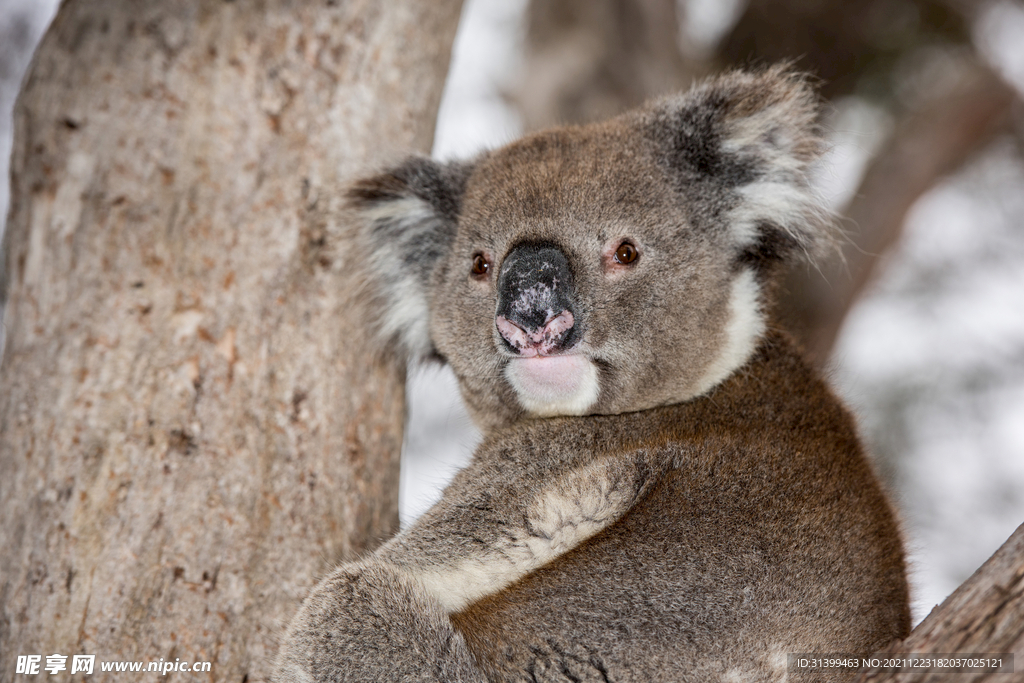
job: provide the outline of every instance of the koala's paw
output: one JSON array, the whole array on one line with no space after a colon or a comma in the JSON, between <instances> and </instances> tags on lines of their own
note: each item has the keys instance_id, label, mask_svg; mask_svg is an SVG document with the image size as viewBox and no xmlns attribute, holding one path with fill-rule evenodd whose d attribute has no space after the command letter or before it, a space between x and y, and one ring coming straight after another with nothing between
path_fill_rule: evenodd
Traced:
<instances>
[{"instance_id":1,"label":"koala's paw","mask_svg":"<svg viewBox=\"0 0 1024 683\"><path fill-rule=\"evenodd\" d=\"M461 635L455 631L443 609L430 598L413 582L391 567L379 564L343 565L321 582L307 599L289 627L277 660L274 680L280 683L323 681L483 681Z\"/></svg>"}]
</instances>

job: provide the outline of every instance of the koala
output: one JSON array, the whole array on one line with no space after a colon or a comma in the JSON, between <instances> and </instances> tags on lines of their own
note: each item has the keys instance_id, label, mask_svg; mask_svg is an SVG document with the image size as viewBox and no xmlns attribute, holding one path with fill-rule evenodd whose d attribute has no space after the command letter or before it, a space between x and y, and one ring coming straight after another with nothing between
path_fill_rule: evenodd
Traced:
<instances>
[{"instance_id":1,"label":"koala","mask_svg":"<svg viewBox=\"0 0 1024 683\"><path fill-rule=\"evenodd\" d=\"M604 122L537 133L471 160L442 163L415 157L348 190L355 221L350 237L366 257L361 277L378 313L373 325L381 344L413 362L434 359L451 365L471 416L483 431L482 443L433 508L369 556L339 566L313 589L286 632L276 664L276 681L777 681L800 678L787 670L788 653L872 653L909 633L908 589L898 523L858 439L853 419L772 318L777 282L789 262L821 256L834 243L828 217L808 183L809 168L822 153L816 94L800 74L780 67L729 73Z\"/></svg>"}]
</instances>

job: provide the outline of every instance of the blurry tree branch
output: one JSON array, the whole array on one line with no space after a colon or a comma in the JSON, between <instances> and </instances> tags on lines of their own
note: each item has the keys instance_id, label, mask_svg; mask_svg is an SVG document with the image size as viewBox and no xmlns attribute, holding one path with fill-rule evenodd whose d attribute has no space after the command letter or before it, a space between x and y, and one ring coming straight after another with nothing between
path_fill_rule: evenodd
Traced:
<instances>
[{"instance_id":1,"label":"blurry tree branch","mask_svg":"<svg viewBox=\"0 0 1024 683\"><path fill-rule=\"evenodd\" d=\"M906 111L881 149L871 161L856 194L844 211L850 240L844 252L847 273L830 278L830 286L826 286L822 277L805 269L793 271L787 284L790 295L784 317L801 337L811 357L823 363L827 359L845 317L878 268L880 257L898 241L908 212L916 200L944 177L957 169L1009 126L1016 93L985 65L975 61L965 70L957 85L912 111Z\"/></svg>"},{"instance_id":2,"label":"blurry tree branch","mask_svg":"<svg viewBox=\"0 0 1024 683\"><path fill-rule=\"evenodd\" d=\"M811 72L821 79L821 94L831 101L854 93L882 101L893 102L897 67L904 58L923 48L951 45L970 45L970 31L967 19L941 0L833 0L818 2L802 0L750 0L743 14L718 48L720 64L738 66L794 59L797 67Z\"/></svg>"}]
</instances>

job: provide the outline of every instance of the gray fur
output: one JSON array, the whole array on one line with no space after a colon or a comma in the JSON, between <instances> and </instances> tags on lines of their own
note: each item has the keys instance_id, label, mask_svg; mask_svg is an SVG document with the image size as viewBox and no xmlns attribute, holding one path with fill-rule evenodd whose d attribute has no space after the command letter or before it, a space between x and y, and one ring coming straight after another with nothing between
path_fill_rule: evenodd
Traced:
<instances>
[{"instance_id":1,"label":"gray fur","mask_svg":"<svg viewBox=\"0 0 1024 683\"><path fill-rule=\"evenodd\" d=\"M358 184L352 196L365 219L356 238L372 252L365 278L381 303L379 334L414 358L436 355L451 363L469 410L486 435L471 464L454 478L439 503L412 526L360 562L340 566L313 590L289 629L278 660L277 681L510 681L787 680L787 652L873 652L909 631L909 615L902 548L895 519L861 449L850 416L782 334L767 332L771 286L787 259L821 252L832 238L807 182L807 169L820 153L814 96L802 78L779 67L754 74L732 73L601 124L557 129L525 138L467 164L443 166L422 159ZM508 255L526 254L538 264L517 274L518 283L497 285ZM503 338L495 320L515 307L516 345ZM564 308L557 339L531 345ZM618 258L623 241L636 248L636 260ZM490 265L484 273L472 272L478 256Z\"/></svg>"},{"instance_id":2,"label":"gray fur","mask_svg":"<svg viewBox=\"0 0 1024 683\"><path fill-rule=\"evenodd\" d=\"M426 159L412 158L403 165L377 177L356 184L348 193L352 204L362 212L364 219L354 241L354 245L371 245L367 269L374 275L373 287L383 313L375 319L377 335L386 343L396 344L402 353L414 361L427 358L437 353L430 341L428 328L429 312L428 290L432 273L437 263L448 251L455 232L461 197L470 165L462 162L439 165Z\"/></svg>"}]
</instances>

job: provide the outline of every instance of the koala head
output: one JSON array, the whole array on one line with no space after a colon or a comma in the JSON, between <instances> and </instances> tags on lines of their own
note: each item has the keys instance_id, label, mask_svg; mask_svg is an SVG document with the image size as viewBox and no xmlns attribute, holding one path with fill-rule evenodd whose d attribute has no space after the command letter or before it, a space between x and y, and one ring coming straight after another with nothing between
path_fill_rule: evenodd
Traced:
<instances>
[{"instance_id":1,"label":"koala head","mask_svg":"<svg viewBox=\"0 0 1024 683\"><path fill-rule=\"evenodd\" d=\"M485 430L530 417L620 413L686 401L709 391L748 360L765 332L771 284L786 259L820 251L830 238L823 210L808 186L807 171L822 147L815 124L817 99L801 77L777 67L757 74L732 73L599 124L559 128L535 134L466 162L439 163L419 157L354 185L349 198L360 217L355 238L368 258L365 276L373 293L382 343L397 345L412 359L435 357L451 364L473 417Z\"/></svg>"}]
</instances>

